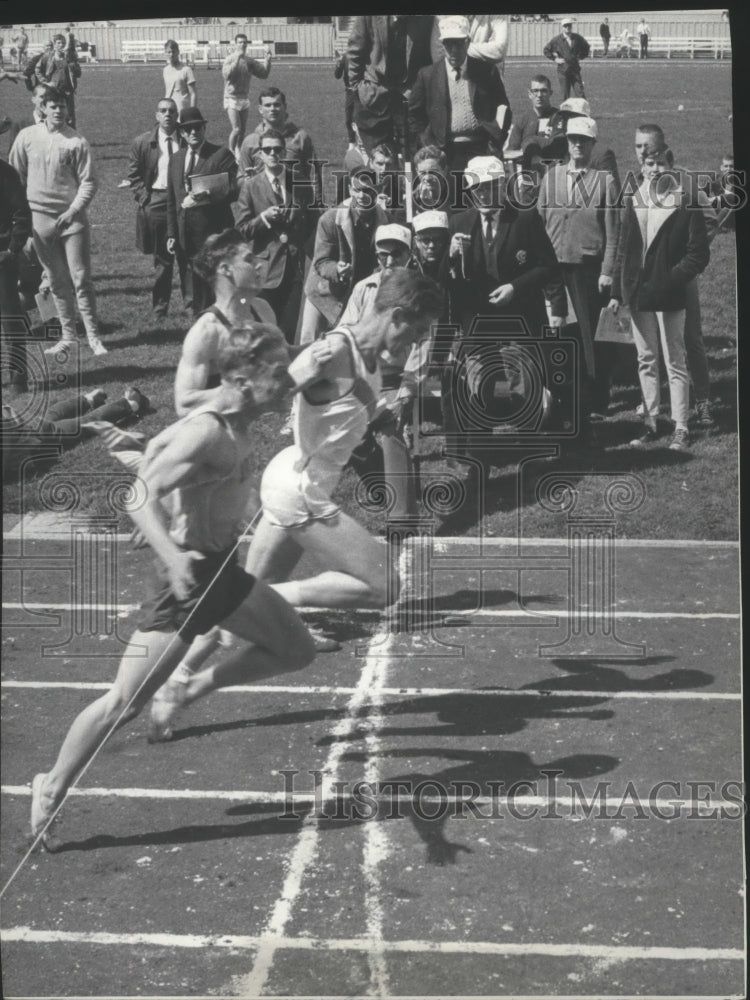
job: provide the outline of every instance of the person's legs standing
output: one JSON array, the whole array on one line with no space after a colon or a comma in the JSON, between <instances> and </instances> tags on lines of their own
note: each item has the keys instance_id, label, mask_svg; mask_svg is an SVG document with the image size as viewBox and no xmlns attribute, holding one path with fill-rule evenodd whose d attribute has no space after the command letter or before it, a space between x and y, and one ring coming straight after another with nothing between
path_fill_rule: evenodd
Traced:
<instances>
[{"instance_id":1,"label":"person's legs standing","mask_svg":"<svg viewBox=\"0 0 750 1000\"><path fill-rule=\"evenodd\" d=\"M686 361L684 340L685 310L656 313L669 384L671 417L676 427L687 430L689 407L689 379Z\"/></svg>"},{"instance_id":2,"label":"person's legs standing","mask_svg":"<svg viewBox=\"0 0 750 1000\"><path fill-rule=\"evenodd\" d=\"M99 338L94 287L91 275L91 261L90 230L87 222L83 227L74 232L63 234L62 241L68 267L74 286L79 310L89 342L92 347L99 342Z\"/></svg>"},{"instance_id":3,"label":"person's legs standing","mask_svg":"<svg viewBox=\"0 0 750 1000\"><path fill-rule=\"evenodd\" d=\"M701 312L698 283L698 279L694 278L686 286L685 332L684 338L688 371L691 379L696 407L700 409L702 404L707 404L710 396L710 378L706 351L703 337Z\"/></svg>"},{"instance_id":4,"label":"person's legs standing","mask_svg":"<svg viewBox=\"0 0 750 1000\"><path fill-rule=\"evenodd\" d=\"M70 93L65 95L67 110L67 120L71 128L76 129L75 96L74 92Z\"/></svg>"},{"instance_id":5,"label":"person's legs standing","mask_svg":"<svg viewBox=\"0 0 750 1000\"><path fill-rule=\"evenodd\" d=\"M557 71L559 87L562 96L562 100L566 100L570 95L570 79L566 67L562 65L558 65Z\"/></svg>"},{"instance_id":6,"label":"person's legs standing","mask_svg":"<svg viewBox=\"0 0 750 1000\"><path fill-rule=\"evenodd\" d=\"M351 146L356 143L356 135L352 126L354 119L354 92L349 88L345 88L345 124L348 142Z\"/></svg>"},{"instance_id":7,"label":"person's legs standing","mask_svg":"<svg viewBox=\"0 0 750 1000\"><path fill-rule=\"evenodd\" d=\"M658 416L660 399L659 361L659 326L656 313L631 310L632 330L638 357L638 373L644 405L644 415L649 423L655 424Z\"/></svg>"},{"instance_id":8,"label":"person's legs standing","mask_svg":"<svg viewBox=\"0 0 750 1000\"><path fill-rule=\"evenodd\" d=\"M67 259L62 239L57 231L54 218L40 213L33 213L33 232L34 246L39 260L47 274L57 314L61 324L62 340L66 342L74 342L77 338L75 318L75 293L68 269Z\"/></svg>"},{"instance_id":9,"label":"person's legs standing","mask_svg":"<svg viewBox=\"0 0 750 1000\"><path fill-rule=\"evenodd\" d=\"M151 230L154 249L153 261L154 265L155 277L152 293L152 305L154 312L158 315L166 315L171 297L173 272L175 257L168 252L166 247L167 231L166 198L161 197L161 192L155 192L152 196L152 200L146 208L147 216L147 223Z\"/></svg>"}]
</instances>

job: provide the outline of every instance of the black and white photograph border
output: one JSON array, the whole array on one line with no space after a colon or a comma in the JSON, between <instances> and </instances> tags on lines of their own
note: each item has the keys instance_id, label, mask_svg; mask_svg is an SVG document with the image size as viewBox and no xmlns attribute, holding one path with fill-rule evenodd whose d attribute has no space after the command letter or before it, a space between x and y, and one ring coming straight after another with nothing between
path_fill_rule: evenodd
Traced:
<instances>
[{"instance_id":1,"label":"black and white photograph border","mask_svg":"<svg viewBox=\"0 0 750 1000\"><path fill-rule=\"evenodd\" d=\"M742 461L737 332L748 317L747 274L747 67L739 55L750 21L740 8L458 15L393 30L386 16L188 16L189 5L107 5L107 21L78 5L32 16L11 0L0 24L0 159L17 169L31 206L21 249L19 213L0 203L3 409L3 538L0 945L4 997L60 997L741 997L747 995L739 469ZM592 329L579 321L583 281L563 261L540 295L547 321L531 334L537 315L512 283L539 251L530 216L559 260L558 234L537 200L552 154L542 142L512 149L545 78L553 109L569 98L583 135L594 119L594 156L616 195L612 274L601 284ZM187 249L184 218L195 205L187 171L177 175L182 223L151 224L167 39L177 41L185 68L185 107L210 144L236 151L239 167L206 169L255 258ZM326 366L341 314L357 392L353 412L365 436L312 520L335 533L329 546L272 511L299 468L279 466L285 449L302 449L316 410L305 388L310 365ZM278 87L296 151L313 156L310 177L262 212L224 66L244 32L251 66L245 133L268 128L259 94ZM352 345L379 335L377 304L408 238L414 269L437 278L443 298L417 378L391 379L408 295L392 310L374 380ZM651 294L675 304L639 314L627 294L625 214L649 241L675 205L645 201L644 164L653 163L683 191L688 250ZM389 239L370 246L379 274L369 303L324 315L355 266L336 213L339 247L318 271L325 212L352 197L352 188L369 185ZM70 90L44 176L73 170L53 209L33 190L35 109L24 69L60 33ZM468 46L468 133L497 78L510 111L482 124L490 138L471 168L445 122L461 85L448 77L441 144L427 67L450 58L464 24L477 29ZM178 542L180 519L205 484L157 458L183 440L191 463L232 456L206 501L207 534L221 537L239 483L246 483L244 520L229 554ZM267 281L251 308L253 335L287 347L297 396L250 408L263 384L240 331L242 265ZM228 307L215 352L200 370L197 397L221 426L209 431L183 407L189 353ZM219 611L180 601L187 621L158 617L210 550L206 580L227 578ZM420 202L417 146L450 153L452 205ZM373 111L394 37L402 42L406 68L388 132ZM503 209L473 259L468 215L496 169ZM446 210L445 263L430 272L413 217L433 207ZM200 612L215 625L193 668L179 651ZM589 50L574 67L553 44L569 18ZM267 283L275 252L297 262L297 282ZM690 383L686 436L669 406ZM637 322L654 318L655 369ZM377 143L392 146L391 170L377 174ZM85 188L84 210L49 225ZM97 737L81 733L108 697ZM297 211L314 219L300 238L291 222ZM347 87L346 51L364 85ZM478 258L494 281L470 283ZM139 160L153 138L153 175ZM683 376L663 354L681 348ZM643 296L646 253L635 264ZM141 683L121 684L123 664ZM169 562L169 545L192 563Z\"/></svg>"}]
</instances>

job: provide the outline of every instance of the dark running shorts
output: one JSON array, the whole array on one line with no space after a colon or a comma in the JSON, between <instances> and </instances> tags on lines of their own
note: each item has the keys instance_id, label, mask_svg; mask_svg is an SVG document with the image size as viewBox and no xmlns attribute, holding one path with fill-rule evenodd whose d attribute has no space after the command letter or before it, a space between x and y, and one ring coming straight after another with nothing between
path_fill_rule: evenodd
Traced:
<instances>
[{"instance_id":1,"label":"dark running shorts","mask_svg":"<svg viewBox=\"0 0 750 1000\"><path fill-rule=\"evenodd\" d=\"M237 565L236 551L230 556L223 569L221 569L230 551L207 555L193 564L195 584L186 600L181 601L173 594L166 569L159 559L154 562L149 586L150 595L141 606L142 616L137 628L141 631L176 632L184 641L190 642L198 635L204 634L220 623L239 607L252 590L256 579Z\"/></svg>"}]
</instances>

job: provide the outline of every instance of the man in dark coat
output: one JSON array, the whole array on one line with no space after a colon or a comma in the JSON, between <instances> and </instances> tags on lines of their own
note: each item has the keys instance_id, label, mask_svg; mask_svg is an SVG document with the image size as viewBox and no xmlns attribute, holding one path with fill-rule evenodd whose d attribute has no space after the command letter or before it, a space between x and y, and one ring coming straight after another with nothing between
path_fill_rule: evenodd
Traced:
<instances>
[{"instance_id":1,"label":"man in dark coat","mask_svg":"<svg viewBox=\"0 0 750 1000\"><path fill-rule=\"evenodd\" d=\"M605 17L600 25L599 30L603 46L603 57L606 58L608 54L611 37L611 31L607 17Z\"/></svg>"},{"instance_id":2,"label":"man in dark coat","mask_svg":"<svg viewBox=\"0 0 750 1000\"><path fill-rule=\"evenodd\" d=\"M305 283L306 313L300 340L305 343L314 339L321 330L335 327L355 283L372 273L377 264L374 237L378 227L390 221L388 213L376 198L375 178L373 172L362 166L355 169L351 175L351 196L337 206L326 211L318 220L312 264Z\"/></svg>"},{"instance_id":3,"label":"man in dark coat","mask_svg":"<svg viewBox=\"0 0 750 1000\"><path fill-rule=\"evenodd\" d=\"M395 15L355 16L348 40L348 58L349 84L355 93L354 118L361 138L368 152L381 142L386 142L398 152L403 152L405 111L404 102L414 84L418 70L431 64L430 42L433 24L433 15Z\"/></svg>"},{"instance_id":4,"label":"man in dark coat","mask_svg":"<svg viewBox=\"0 0 750 1000\"><path fill-rule=\"evenodd\" d=\"M24 392L28 387L25 338L27 331L18 291L19 269L19 259L24 246L31 233L31 214L21 178L14 168L0 159L0 316L3 353L7 354L2 367L9 369L11 386L16 393Z\"/></svg>"},{"instance_id":5,"label":"man in dark coat","mask_svg":"<svg viewBox=\"0 0 750 1000\"><path fill-rule=\"evenodd\" d=\"M192 261L208 236L234 226L231 204L237 196L237 161L227 147L214 145L205 140L206 121L197 107L184 109L180 117L180 130L187 145L171 157L169 168L167 194L167 250L177 257L179 266L187 265L187 294L191 301L193 312L196 316L213 303L213 293L209 285L192 267ZM194 191L191 178L227 174L226 184L220 182L216 191Z\"/></svg>"},{"instance_id":6,"label":"man in dark coat","mask_svg":"<svg viewBox=\"0 0 750 1000\"><path fill-rule=\"evenodd\" d=\"M544 56L556 63L563 100L572 95L578 97L585 97L584 87L581 75L580 60L589 56L590 46L583 36L572 31L573 18L566 17L561 20L562 33L551 39L543 49Z\"/></svg>"},{"instance_id":7,"label":"man in dark coat","mask_svg":"<svg viewBox=\"0 0 750 1000\"><path fill-rule=\"evenodd\" d=\"M478 207L470 208L450 218L451 243L442 276L449 292L451 322L460 325L460 339L455 345L456 369L452 381L454 398L464 398L463 414L455 407L455 426L446 430L483 428L494 403L495 379L488 375L503 365L504 351L512 352L511 342L516 341L523 353L523 344L541 340L548 322L544 289L548 290L555 325L563 325L567 304L560 269L551 243L538 212L520 211L505 200L505 180L503 162L495 157L477 157L467 166L466 179ZM522 394L530 390L518 376L519 368L510 361L508 369L517 371L511 391ZM468 386L465 394L457 387L462 377ZM481 319L483 334L474 329L476 319ZM510 334L499 344L497 338L501 331Z\"/></svg>"},{"instance_id":8,"label":"man in dark coat","mask_svg":"<svg viewBox=\"0 0 750 1000\"><path fill-rule=\"evenodd\" d=\"M180 137L177 127L177 106L171 98L161 98L158 103L156 114L157 127L137 136L131 148L128 175L130 187L138 206L136 222L136 246L143 254L153 254L155 277L152 293L152 305L155 316L160 318L167 315L171 295L174 257L167 249L167 195L169 166L171 159L180 149ZM186 296L186 261L183 255L177 256L183 300Z\"/></svg>"},{"instance_id":9,"label":"man in dark coat","mask_svg":"<svg viewBox=\"0 0 750 1000\"><path fill-rule=\"evenodd\" d=\"M240 190L236 227L248 241L257 260L266 264L261 297L266 300L275 312L278 324L290 344L294 342L304 281L305 244L315 226L316 212L310 206L313 200L313 193L309 184L292 184L293 174L284 167L285 141L280 131L267 128L260 137L260 154L265 162L261 172L245 179Z\"/></svg>"},{"instance_id":10,"label":"man in dark coat","mask_svg":"<svg viewBox=\"0 0 750 1000\"><path fill-rule=\"evenodd\" d=\"M495 64L469 57L469 22L464 16L443 17L440 22L440 34L446 53L446 58L419 71L409 101L409 128L413 148L434 144L446 153L450 171L463 171L470 158L490 152L500 155L511 124L509 103L502 80Z\"/></svg>"}]
</instances>

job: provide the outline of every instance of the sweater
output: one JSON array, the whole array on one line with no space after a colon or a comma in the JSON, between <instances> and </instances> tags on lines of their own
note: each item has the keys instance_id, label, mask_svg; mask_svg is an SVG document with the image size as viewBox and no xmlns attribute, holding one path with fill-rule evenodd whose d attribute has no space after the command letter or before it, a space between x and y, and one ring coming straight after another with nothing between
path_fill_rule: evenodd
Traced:
<instances>
[{"instance_id":1,"label":"sweater","mask_svg":"<svg viewBox=\"0 0 750 1000\"><path fill-rule=\"evenodd\" d=\"M607 173L586 168L581 175L586 194L586 201L578 191L574 200L569 192L568 164L552 167L542 179L537 205L559 262L565 264L580 264L585 256L594 256L602 259L601 272L610 277L613 273L619 226L619 210L615 207L617 194L613 178Z\"/></svg>"},{"instance_id":2,"label":"sweater","mask_svg":"<svg viewBox=\"0 0 750 1000\"><path fill-rule=\"evenodd\" d=\"M67 125L56 131L48 131L47 125L34 125L24 129L18 134L9 155L10 163L18 172L26 188L27 199L33 212L57 217L70 209L79 212L86 208L93 198L98 186L88 141Z\"/></svg>"}]
</instances>

